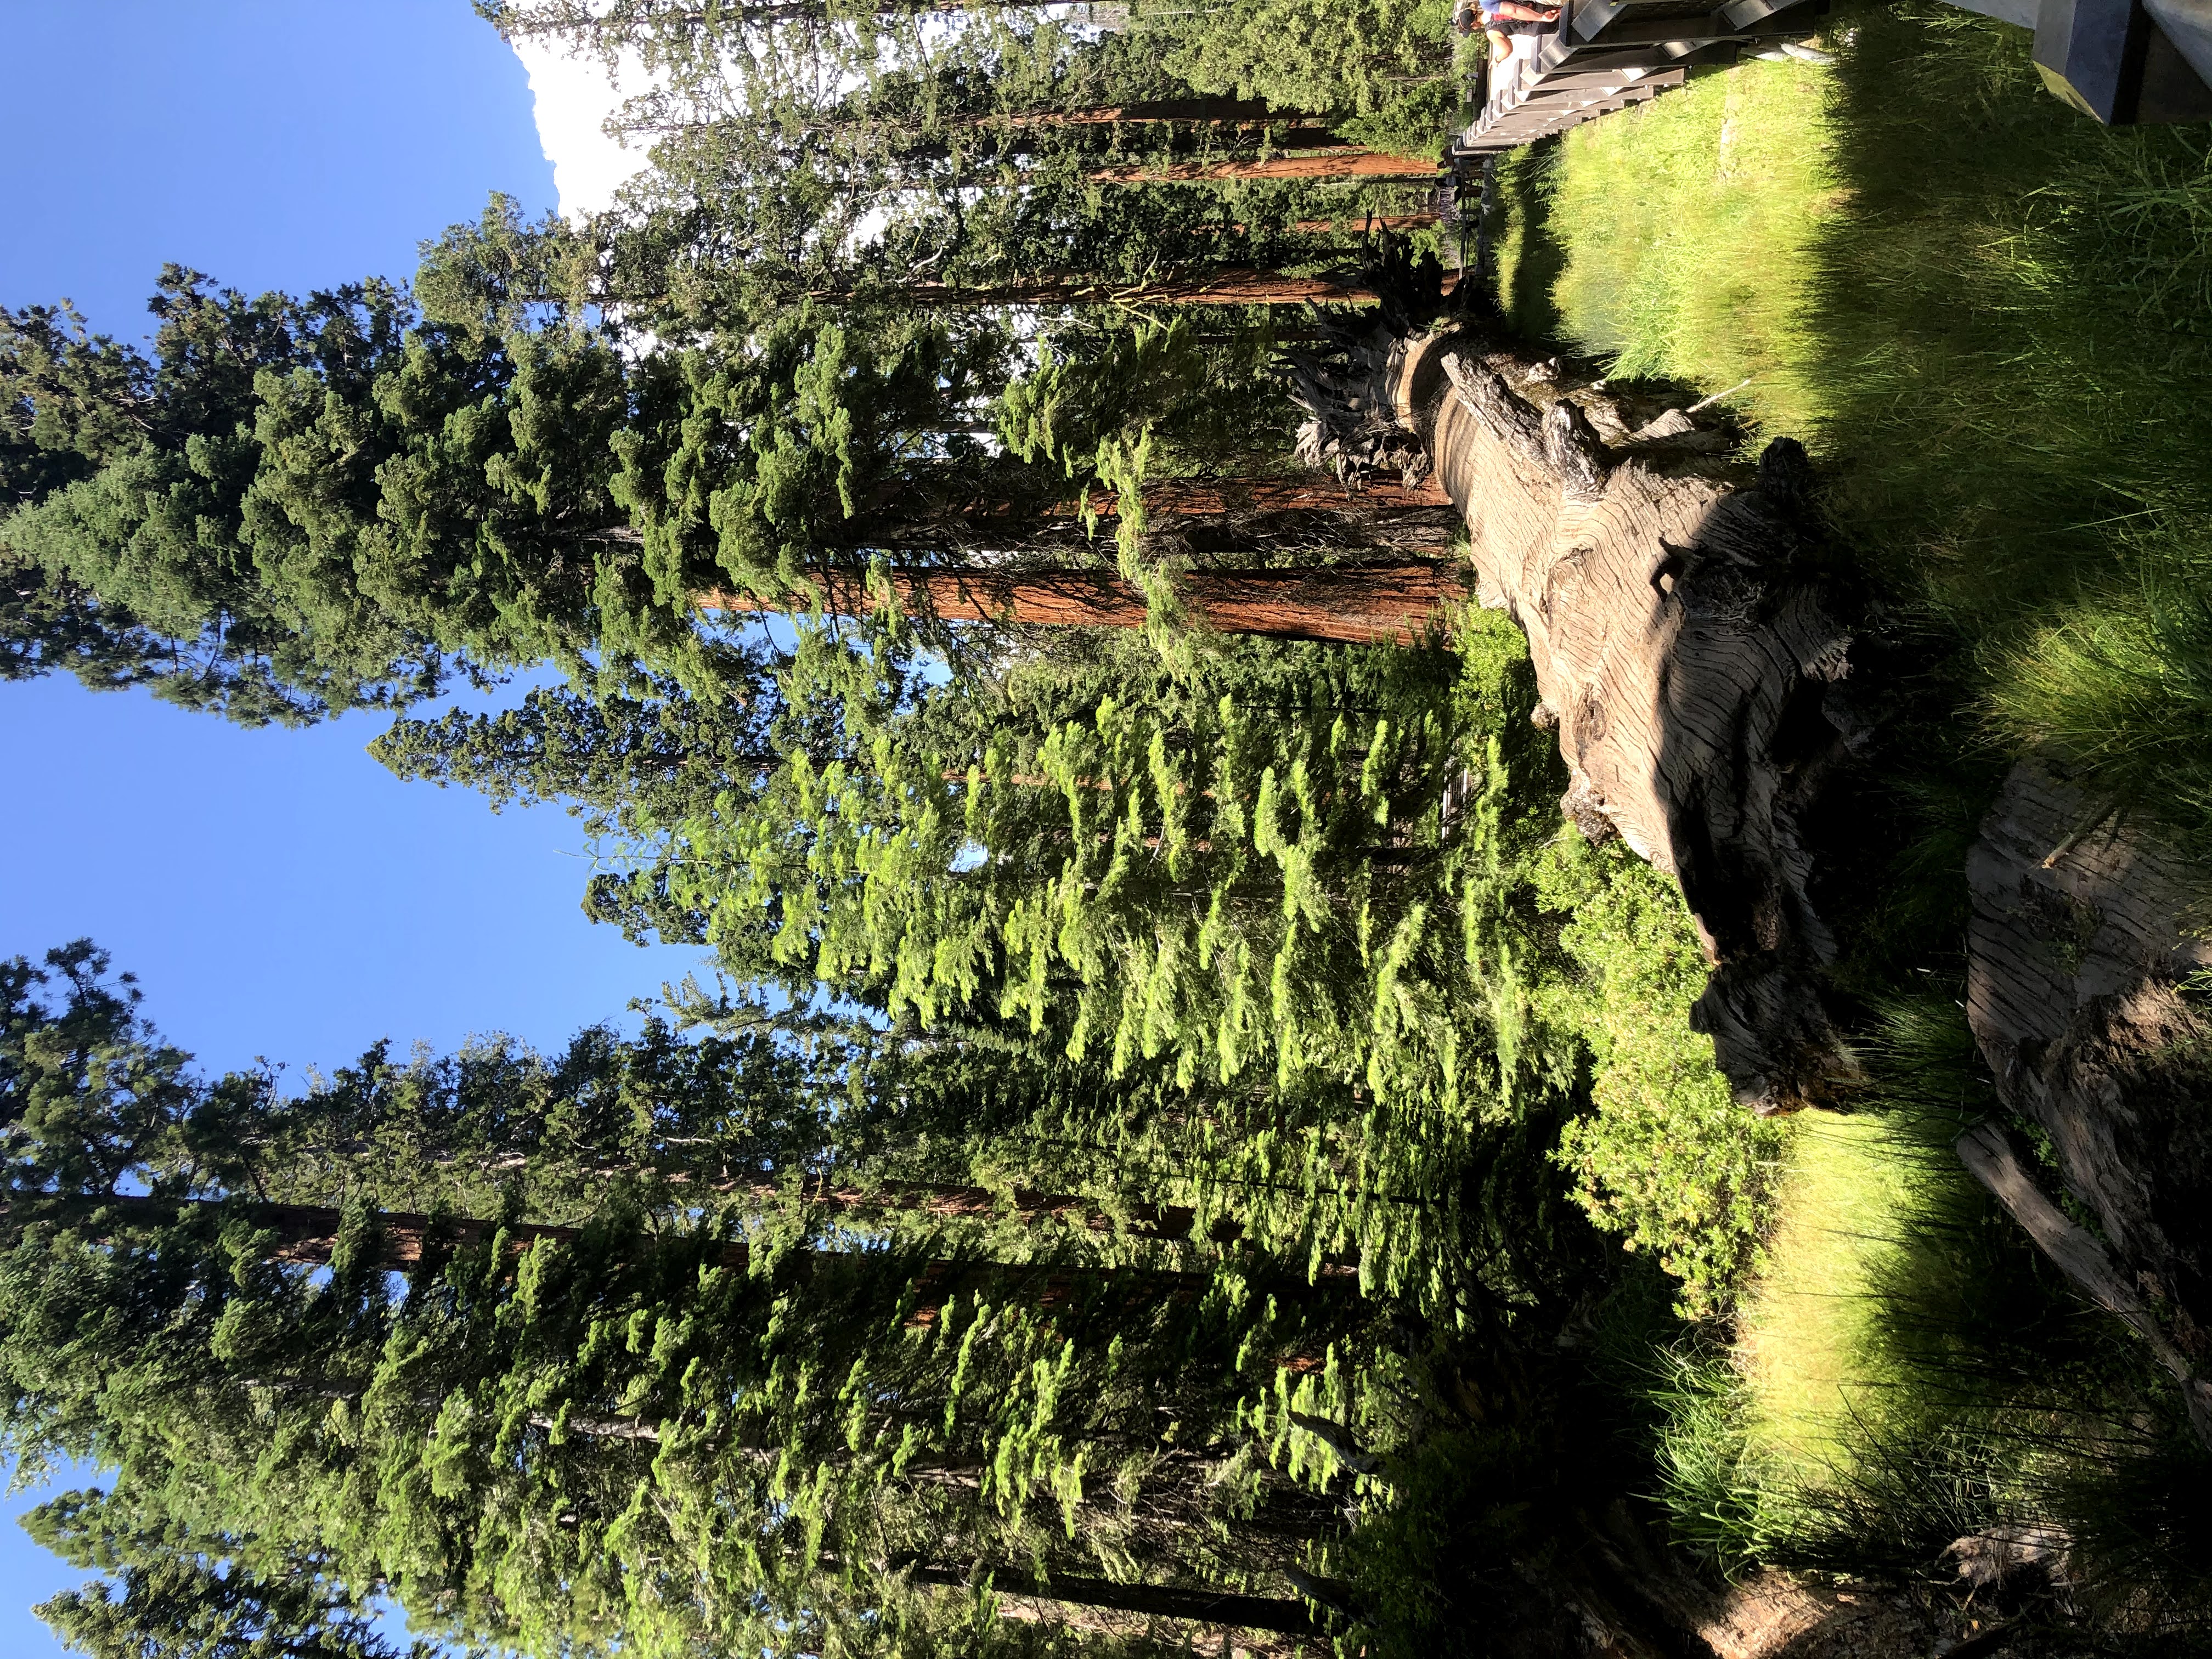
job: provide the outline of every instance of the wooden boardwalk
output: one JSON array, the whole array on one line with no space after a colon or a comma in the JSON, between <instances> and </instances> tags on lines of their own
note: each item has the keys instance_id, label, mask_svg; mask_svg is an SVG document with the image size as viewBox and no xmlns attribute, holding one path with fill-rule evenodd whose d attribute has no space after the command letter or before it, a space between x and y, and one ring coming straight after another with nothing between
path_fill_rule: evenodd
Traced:
<instances>
[{"instance_id":1,"label":"wooden boardwalk","mask_svg":"<svg viewBox=\"0 0 2212 1659\"><path fill-rule=\"evenodd\" d=\"M1451 160L1462 163L1518 147L1680 86L1695 71L1732 64L1746 52L1769 51L1813 33L1827 0L1735 0L1717 8L1704 0L1565 0L1559 21L1528 47L1524 40L1505 62L1491 65L1480 115L1451 145Z\"/></svg>"}]
</instances>

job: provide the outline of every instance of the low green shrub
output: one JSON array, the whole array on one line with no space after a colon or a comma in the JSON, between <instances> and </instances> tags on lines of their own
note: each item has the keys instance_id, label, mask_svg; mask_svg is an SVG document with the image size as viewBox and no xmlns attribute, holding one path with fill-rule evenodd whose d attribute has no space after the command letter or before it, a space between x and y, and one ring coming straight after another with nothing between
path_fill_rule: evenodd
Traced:
<instances>
[{"instance_id":1,"label":"low green shrub","mask_svg":"<svg viewBox=\"0 0 2212 1659\"><path fill-rule=\"evenodd\" d=\"M1263 100L1276 109L1331 113L1344 136L1384 150L1416 155L1432 154L1462 101L1449 44L1453 0L1250 0L1249 3L1185 10L1135 9L1134 27L1158 31L1172 44L1164 67L1201 92Z\"/></svg>"},{"instance_id":2,"label":"low green shrub","mask_svg":"<svg viewBox=\"0 0 2212 1659\"><path fill-rule=\"evenodd\" d=\"M1559 941L1569 972L1552 988L1548 1014L1577 1031L1590 1050L1590 1111L1565 1126L1558 1154L1593 1221L1634 1250L1650 1251L1680 1283L1680 1310L1694 1319L1726 1310L1752 1267L1771 1211L1775 1175L1791 1133L1786 1120L1757 1118L1735 1103L1713 1063L1711 1040L1691 1030L1688 1013L1705 985L1708 968L1676 886L1616 842L1595 849L1563 831L1538 873L1543 903L1570 916Z\"/></svg>"}]
</instances>

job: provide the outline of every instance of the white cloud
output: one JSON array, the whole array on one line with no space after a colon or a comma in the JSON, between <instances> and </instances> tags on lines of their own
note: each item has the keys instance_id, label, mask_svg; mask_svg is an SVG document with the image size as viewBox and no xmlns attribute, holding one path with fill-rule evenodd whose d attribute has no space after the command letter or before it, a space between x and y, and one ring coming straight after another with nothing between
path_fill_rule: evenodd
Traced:
<instances>
[{"instance_id":1,"label":"white cloud","mask_svg":"<svg viewBox=\"0 0 2212 1659\"><path fill-rule=\"evenodd\" d=\"M635 135L628 147L602 131L603 125L630 94L623 86L641 87L646 78L635 58L626 54L615 79L595 56L568 56L549 41L525 39L514 46L529 76L541 149L553 167L561 212L574 220L608 207L620 186L648 166L649 139Z\"/></svg>"}]
</instances>

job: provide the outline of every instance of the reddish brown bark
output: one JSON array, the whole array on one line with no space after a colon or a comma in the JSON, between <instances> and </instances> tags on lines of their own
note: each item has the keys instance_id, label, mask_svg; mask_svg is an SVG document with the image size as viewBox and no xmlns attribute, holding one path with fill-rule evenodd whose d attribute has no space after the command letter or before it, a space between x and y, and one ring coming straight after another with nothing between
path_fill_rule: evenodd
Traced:
<instances>
[{"instance_id":1,"label":"reddish brown bark","mask_svg":"<svg viewBox=\"0 0 2212 1659\"><path fill-rule=\"evenodd\" d=\"M1233 512L1310 511L1340 513L1385 513L1450 506L1449 498L1432 473L1411 489L1398 483L1370 483L1355 496L1340 485L1286 479L1233 479L1216 481L1169 481L1145 486L1144 501L1148 514L1179 515L1213 515ZM1100 491L1089 497L1092 511L1101 516L1114 516L1118 511L1114 494ZM1080 513L1079 502L1053 509L1059 514Z\"/></svg>"},{"instance_id":2,"label":"reddish brown bark","mask_svg":"<svg viewBox=\"0 0 2212 1659\"><path fill-rule=\"evenodd\" d=\"M1377 230L1405 231L1431 227L1441 222L1441 216L1432 211L1389 215L1351 216L1333 219L1320 219L1296 221L1291 228L1298 233L1311 234L1358 234ZM1249 227L1239 222L1225 227L1203 226L1194 228L1193 234L1243 234Z\"/></svg>"},{"instance_id":3,"label":"reddish brown bark","mask_svg":"<svg viewBox=\"0 0 2212 1659\"><path fill-rule=\"evenodd\" d=\"M1148 513L1180 516L1215 516L1235 513L1321 512L1359 517L1451 507L1450 499L1432 474L1413 487L1376 478L1354 490L1317 472L1301 476L1163 479L1144 485L1144 500ZM934 524L956 520L994 524L1024 519L1064 520L1081 516L1085 501L1098 516L1115 515L1115 492L1094 489L1076 496L1020 500L1006 495L939 495L926 474L886 478L870 491L861 505L857 521L864 524L921 501L927 504L915 521ZM979 423L972 430L995 431Z\"/></svg>"},{"instance_id":4,"label":"reddish brown bark","mask_svg":"<svg viewBox=\"0 0 2212 1659\"><path fill-rule=\"evenodd\" d=\"M1190 276L1138 283L1117 283L1071 276L1048 276L981 288L928 283L890 287L871 291L866 297L930 308L988 305L1221 305L1373 304L1376 299L1371 289L1325 277L1300 276L1245 267L1225 267ZM859 297L854 289L813 290L808 297L836 302Z\"/></svg>"},{"instance_id":5,"label":"reddish brown bark","mask_svg":"<svg viewBox=\"0 0 2212 1659\"><path fill-rule=\"evenodd\" d=\"M1050 128L1146 124L1193 127L1228 127L1298 132L1297 143L1322 147L1348 142L1335 137L1328 115L1307 112L1271 110L1263 101L1225 98L1195 98L1138 101L1118 105L996 112L941 117L926 125L919 118L859 118L811 125L809 131L914 137L923 132ZM682 131L709 123L660 121L623 124L620 131Z\"/></svg>"},{"instance_id":6,"label":"reddish brown bark","mask_svg":"<svg viewBox=\"0 0 2212 1659\"><path fill-rule=\"evenodd\" d=\"M1146 485L1143 500L1157 526L1214 556L1255 554L1264 549L1334 547L1367 559L1433 557L1449 547L1458 534L1459 518L1431 480L1408 489L1395 481L1373 483L1357 493L1321 474L1284 477L1165 480ZM1084 523L1085 498L1015 492L1016 479L999 487L971 480L965 494L956 479L936 480L927 473L885 480L871 492L855 516L824 529L825 538L842 548L878 550L901 563L919 563L921 552L964 562L978 562L972 550L988 550L1000 558L1020 550L1044 565L1079 560L1097 533ZM1118 518L1120 503L1113 492L1093 490L1088 496L1090 514L1103 520Z\"/></svg>"},{"instance_id":7,"label":"reddish brown bark","mask_svg":"<svg viewBox=\"0 0 2212 1659\"><path fill-rule=\"evenodd\" d=\"M1297 222L1293 228L1306 234L1355 234L1383 229L1399 232L1433 227L1441 222L1441 216L1432 210L1402 214L1346 216L1331 220L1311 220Z\"/></svg>"},{"instance_id":8,"label":"reddish brown bark","mask_svg":"<svg viewBox=\"0 0 2212 1659\"><path fill-rule=\"evenodd\" d=\"M1271 110L1264 101L1202 97L1191 99L1152 100L1065 110L1041 110L963 117L944 123L948 127L1050 126L1145 123L1326 128L1330 118L1314 112Z\"/></svg>"},{"instance_id":9,"label":"reddish brown bark","mask_svg":"<svg viewBox=\"0 0 2212 1659\"><path fill-rule=\"evenodd\" d=\"M1437 609L1463 596L1465 587L1456 569L1446 562L1424 562L1184 574L1177 584L1192 614L1219 632L1344 643L1413 642ZM888 581L901 606L927 611L944 620L1006 622L1050 626L1140 628L1148 617L1145 597L1134 584L1091 570L1069 568L1018 571L982 568L918 570L894 567ZM788 611L792 602L711 590L696 597L702 609L740 612ZM879 595L862 592L854 577L840 575L828 580L827 606L844 615L879 605Z\"/></svg>"},{"instance_id":10,"label":"reddish brown bark","mask_svg":"<svg viewBox=\"0 0 2212 1659\"><path fill-rule=\"evenodd\" d=\"M1431 158L1396 155L1347 148L1333 154L1316 155L1280 155L1262 160L1174 162L1152 165L1133 163L1101 169L1089 175L1094 182L1130 185L1254 179L1351 179L1431 180L1440 172L1438 163Z\"/></svg>"}]
</instances>

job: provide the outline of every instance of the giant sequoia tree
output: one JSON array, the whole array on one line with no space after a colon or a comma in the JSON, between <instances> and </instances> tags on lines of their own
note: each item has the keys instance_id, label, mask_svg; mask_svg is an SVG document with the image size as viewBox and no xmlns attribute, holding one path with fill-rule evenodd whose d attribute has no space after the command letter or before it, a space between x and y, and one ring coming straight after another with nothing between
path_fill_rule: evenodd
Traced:
<instances>
[{"instance_id":1,"label":"giant sequoia tree","mask_svg":"<svg viewBox=\"0 0 2212 1659\"><path fill-rule=\"evenodd\" d=\"M452 665L479 676L544 659L617 685L635 664L653 665L703 691L747 672L694 617L701 597L732 591L750 604L805 610L886 556L909 601L932 594L916 568L988 567L991 612L1022 611L1027 570L1040 602L1086 580L1136 619L1091 544L1092 491L1109 485L1123 577L1165 593L1137 558L1157 500L1176 546L1212 563L1200 611L1231 625L1328 637L1334 610L1356 610L1376 636L1409 632L1436 601L1439 584L1422 573L1339 574L1285 602L1281 575L1235 573L1355 540L1375 519L1354 504L1270 513L1255 489L1210 483L1211 513L1142 490L1147 467L1200 471L1252 446L1249 411L1280 404L1263 374L1265 331L1206 342L1186 324L1068 329L1039 368L1015 378L1006 325L989 315L801 301L748 331L633 357L562 313L533 319L528 266L550 258L542 237L498 215L445 246L425 270L429 317L387 287L255 301L173 270L155 303L165 322L152 359L36 308L9 319L3 341L9 463L17 502L0 533L15 584L13 672L70 665L95 685L153 680L167 695L258 721L427 696ZM973 437L979 417L1002 422L1012 450Z\"/></svg>"},{"instance_id":2,"label":"giant sequoia tree","mask_svg":"<svg viewBox=\"0 0 2212 1659\"><path fill-rule=\"evenodd\" d=\"M416 305L388 284L251 301L184 270L165 274L150 358L37 307L9 317L4 332L9 672L69 665L94 685L153 682L168 696L258 721L422 696L453 669L482 676L546 659L615 684L641 660L704 689L743 675L695 626L696 596L802 608L882 553L909 603L942 595L920 567L988 562L1000 594L981 610L1040 617L1091 568L1092 494L1113 493L1121 567L1094 621L1172 611L1144 544L1147 479L1267 477L1284 465L1285 421L1257 307L1366 301L1332 234L1368 203L1306 187L1099 189L1100 179L1334 144L1310 112L1273 113L1193 96L1135 38L1088 31L1037 9L987 9L948 27L911 10L653 7L496 7L502 28L644 55L666 78L636 119L667 127L653 168L616 210L587 226L526 225L505 202L428 250ZM1241 606L1228 572L1207 572L1198 615L1217 625L1332 638L1410 633L1435 599L1423 572L1328 579L1336 587ZM1254 520L1231 490L1209 535L1186 508L1169 540L1170 562L1281 565L1357 541L1358 513ZM1237 321L1212 336L1132 320L1128 310L1226 306ZM1008 555L1045 569L1032 588L1005 592Z\"/></svg>"}]
</instances>

